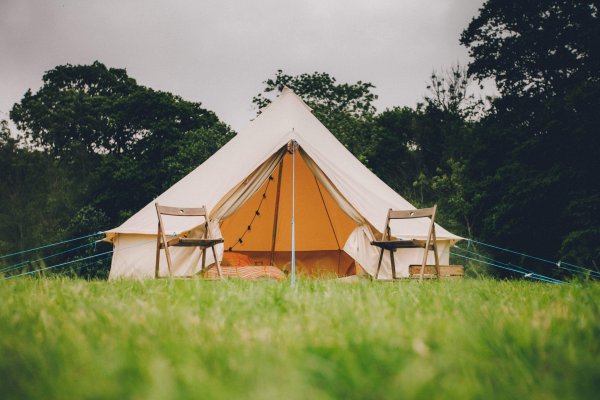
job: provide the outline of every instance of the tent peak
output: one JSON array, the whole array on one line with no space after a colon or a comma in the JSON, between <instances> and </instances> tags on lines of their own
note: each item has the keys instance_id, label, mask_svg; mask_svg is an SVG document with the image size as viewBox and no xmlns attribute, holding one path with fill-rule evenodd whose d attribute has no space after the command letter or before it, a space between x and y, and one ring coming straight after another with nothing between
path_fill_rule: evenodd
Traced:
<instances>
[{"instance_id":1,"label":"tent peak","mask_svg":"<svg viewBox=\"0 0 600 400\"><path fill-rule=\"evenodd\" d=\"M294 98L298 101L308 110L312 113L313 109L297 94L290 88L287 86L283 86L279 95L275 101L282 100L288 97L290 97Z\"/></svg>"}]
</instances>

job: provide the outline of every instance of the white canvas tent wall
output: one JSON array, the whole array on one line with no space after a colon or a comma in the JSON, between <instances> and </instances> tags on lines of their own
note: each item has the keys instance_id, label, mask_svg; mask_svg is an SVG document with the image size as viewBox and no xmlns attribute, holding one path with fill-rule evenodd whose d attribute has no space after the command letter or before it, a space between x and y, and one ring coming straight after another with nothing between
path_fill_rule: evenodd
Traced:
<instances>
[{"instance_id":1,"label":"white canvas tent wall","mask_svg":"<svg viewBox=\"0 0 600 400\"><path fill-rule=\"evenodd\" d=\"M185 207L206 206L210 213L211 223L209 228L212 235L225 237L225 244L218 247L217 256L221 259L225 248L234 246L246 228L264 192L269 199L256 224L246 236L243 244L235 245L235 251L270 251L272 246L273 218L274 197L272 192L281 170L281 187L275 249L281 259L290 249L290 155L287 150L288 143L294 139L299 146L296 162L296 247L299 252L339 251L355 260L372 276L375 272L379 253L369 242L381 233L388 209L415 209L411 205L364 166L321 124L304 102L289 89L284 89L280 96L261 112L258 117L210 158L118 227L106 232L114 247L110 278L130 277L139 278L154 276L157 220L154 203ZM193 248L173 248L174 276L189 276L199 272L200 251ZM391 226L392 235L403 238L424 238L429 224L425 219L395 221ZM165 223L169 233L180 235L191 231L196 233L204 229L201 219L171 217ZM408 265L421 263L422 249L403 249L394 253L399 276L408 276ZM461 238L437 225L436 229L442 265L448 263L450 246ZM391 278L391 265L386 255L380 274L381 279ZM166 263L163 259L159 276L167 276Z\"/></svg>"}]
</instances>

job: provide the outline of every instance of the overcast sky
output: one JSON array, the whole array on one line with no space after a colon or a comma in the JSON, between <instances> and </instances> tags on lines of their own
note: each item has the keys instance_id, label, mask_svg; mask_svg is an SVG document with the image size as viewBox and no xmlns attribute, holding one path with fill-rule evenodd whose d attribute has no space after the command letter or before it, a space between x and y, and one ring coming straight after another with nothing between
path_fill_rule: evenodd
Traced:
<instances>
[{"instance_id":1,"label":"overcast sky","mask_svg":"<svg viewBox=\"0 0 600 400\"><path fill-rule=\"evenodd\" d=\"M0 119L5 115L30 87L35 92L40 86L43 72L61 64L87 64L97 60L111 67L125 68L140 84L179 95L188 100L199 101L238 131L255 115L250 101L263 87L262 83L280 68L289 74L327 72L341 82L367 81L374 83L379 99L376 104L379 111L392 106L413 106L424 97L427 79L432 70L448 67L457 61L466 65L468 58L466 49L459 45L459 35L477 13L484 0L241 0L235 1L217 0L0 0Z\"/></svg>"}]
</instances>

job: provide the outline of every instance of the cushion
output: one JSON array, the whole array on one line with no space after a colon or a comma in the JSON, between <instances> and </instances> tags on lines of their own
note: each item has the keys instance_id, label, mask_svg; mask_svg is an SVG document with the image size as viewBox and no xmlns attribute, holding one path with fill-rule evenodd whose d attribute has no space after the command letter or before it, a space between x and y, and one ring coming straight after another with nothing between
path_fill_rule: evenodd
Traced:
<instances>
[{"instance_id":1,"label":"cushion","mask_svg":"<svg viewBox=\"0 0 600 400\"><path fill-rule=\"evenodd\" d=\"M225 251L221 262L221 266L247 266L254 265L253 260L249 256L239 253L235 252L231 252Z\"/></svg>"},{"instance_id":2,"label":"cushion","mask_svg":"<svg viewBox=\"0 0 600 400\"><path fill-rule=\"evenodd\" d=\"M254 280L267 279L280 280L285 279L285 274L277 268L273 266L222 266L222 274L224 278L235 278L247 280ZM218 273L216 268L213 264L204 274L205 278L210 279L218 279Z\"/></svg>"}]
</instances>

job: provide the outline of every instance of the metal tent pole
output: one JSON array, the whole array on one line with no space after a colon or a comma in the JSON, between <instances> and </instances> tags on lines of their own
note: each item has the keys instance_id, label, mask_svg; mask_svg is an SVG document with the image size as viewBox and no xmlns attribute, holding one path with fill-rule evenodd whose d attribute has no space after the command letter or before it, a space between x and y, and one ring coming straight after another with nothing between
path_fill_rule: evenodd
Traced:
<instances>
[{"instance_id":1,"label":"metal tent pole","mask_svg":"<svg viewBox=\"0 0 600 400\"><path fill-rule=\"evenodd\" d=\"M295 156L297 143L294 139L291 142L292 166L292 195L291 230L291 242L292 240L291 247L291 286L294 287L296 283L296 270L295 247Z\"/></svg>"}]
</instances>

